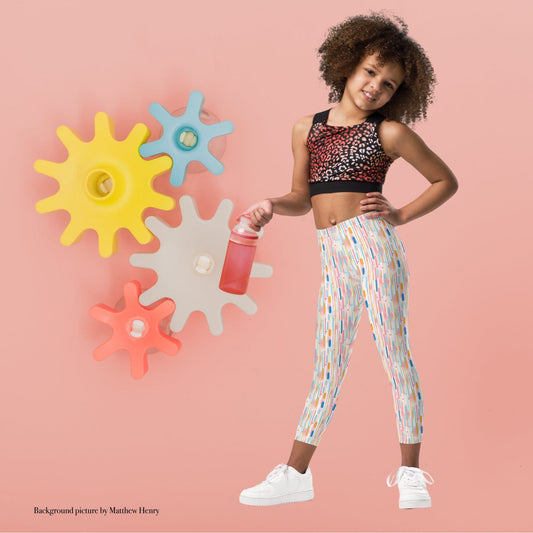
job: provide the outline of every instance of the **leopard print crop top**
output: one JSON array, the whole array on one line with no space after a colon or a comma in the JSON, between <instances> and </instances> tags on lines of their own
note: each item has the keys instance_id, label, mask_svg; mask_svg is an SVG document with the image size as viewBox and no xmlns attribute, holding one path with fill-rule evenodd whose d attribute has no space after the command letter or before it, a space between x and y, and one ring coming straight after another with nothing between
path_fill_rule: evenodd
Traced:
<instances>
[{"instance_id":1,"label":"leopard print crop top","mask_svg":"<svg viewBox=\"0 0 533 533\"><path fill-rule=\"evenodd\" d=\"M393 161L384 151L378 138L377 125L386 117L376 111L369 116L364 122L351 126L335 126L327 124L330 109L314 114L313 122L306 141L306 145L309 151L310 161L309 183L310 195L345 191L366 192L377 191L381 193L386 174Z\"/></svg>"}]
</instances>

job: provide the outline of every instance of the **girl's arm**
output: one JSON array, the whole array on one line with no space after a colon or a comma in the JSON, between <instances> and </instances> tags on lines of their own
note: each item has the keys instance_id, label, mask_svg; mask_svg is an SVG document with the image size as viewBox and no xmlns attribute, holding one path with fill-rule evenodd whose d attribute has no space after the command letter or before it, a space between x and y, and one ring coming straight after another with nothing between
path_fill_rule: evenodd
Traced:
<instances>
[{"instance_id":1,"label":"girl's arm","mask_svg":"<svg viewBox=\"0 0 533 533\"><path fill-rule=\"evenodd\" d=\"M383 121L382 133L396 154L403 158L425 177L431 184L422 194L409 203L399 209L401 225L429 213L448 200L458 189L458 180L450 169L424 142L415 132L402 123L394 121Z\"/></svg>"},{"instance_id":2,"label":"girl's arm","mask_svg":"<svg viewBox=\"0 0 533 533\"><path fill-rule=\"evenodd\" d=\"M294 160L293 178L291 192L281 197L273 198L269 198L272 204L273 209L273 213L282 215L297 216L303 215L310 211L312 207L310 199L308 179L309 173L309 154L305 142L312 123L313 116L311 115L300 119L294 124L292 134L292 149Z\"/></svg>"}]
</instances>

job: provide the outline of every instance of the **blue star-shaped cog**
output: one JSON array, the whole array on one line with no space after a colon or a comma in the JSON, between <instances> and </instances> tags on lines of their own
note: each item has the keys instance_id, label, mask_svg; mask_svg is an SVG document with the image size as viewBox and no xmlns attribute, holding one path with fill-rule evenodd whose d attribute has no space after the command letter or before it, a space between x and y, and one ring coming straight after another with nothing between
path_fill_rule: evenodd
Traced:
<instances>
[{"instance_id":1,"label":"blue star-shaped cog","mask_svg":"<svg viewBox=\"0 0 533 533\"><path fill-rule=\"evenodd\" d=\"M201 122L200 117L204 101L204 97L202 93L196 90L190 94L186 110L184 114L178 117L172 115L160 104L155 102L150 105L149 110L153 117L161 123L163 130L161 138L155 141L142 144L139 149L140 156L147 157L163 153L170 155L173 161L170 182L173 186L179 186L183 184L187 167L191 161L199 161L210 171L216 175L221 174L224 169L223 164L209 152L208 145L212 138L231 133L234 128L233 123L228 120L208 125Z\"/></svg>"}]
</instances>

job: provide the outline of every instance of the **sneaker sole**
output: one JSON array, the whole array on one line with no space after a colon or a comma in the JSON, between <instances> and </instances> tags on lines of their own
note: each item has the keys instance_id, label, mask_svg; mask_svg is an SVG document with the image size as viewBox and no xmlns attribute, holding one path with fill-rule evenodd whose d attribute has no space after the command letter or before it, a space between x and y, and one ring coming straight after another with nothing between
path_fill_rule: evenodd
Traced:
<instances>
[{"instance_id":1,"label":"sneaker sole","mask_svg":"<svg viewBox=\"0 0 533 533\"><path fill-rule=\"evenodd\" d=\"M293 493L273 498L256 498L240 495L239 498L239 502L246 505L259 506L267 506L287 503L302 502L312 500L314 497L314 491L312 488L311 490Z\"/></svg>"},{"instance_id":2,"label":"sneaker sole","mask_svg":"<svg viewBox=\"0 0 533 533\"><path fill-rule=\"evenodd\" d=\"M431 500L406 500L404 501L400 501L399 504L399 508L401 509L418 508L427 508L431 507Z\"/></svg>"}]
</instances>

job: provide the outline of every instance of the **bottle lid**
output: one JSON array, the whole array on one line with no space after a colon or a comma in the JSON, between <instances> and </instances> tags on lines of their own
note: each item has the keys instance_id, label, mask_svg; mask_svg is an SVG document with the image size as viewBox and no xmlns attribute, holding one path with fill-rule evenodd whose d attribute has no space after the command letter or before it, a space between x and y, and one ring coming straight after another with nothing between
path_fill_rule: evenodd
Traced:
<instances>
[{"instance_id":1,"label":"bottle lid","mask_svg":"<svg viewBox=\"0 0 533 533\"><path fill-rule=\"evenodd\" d=\"M261 238L263 236L264 232L264 228L262 227L258 231L252 228L251 225L251 215L247 213L244 213L238 218L239 224L243 224L246 225L248 235L252 234L249 232L253 232L257 237L257 238Z\"/></svg>"},{"instance_id":2,"label":"bottle lid","mask_svg":"<svg viewBox=\"0 0 533 533\"><path fill-rule=\"evenodd\" d=\"M260 231L256 231L250 226L251 218L250 214L244 214L239 217L239 223L234 227L232 231L242 237L252 239L257 239L260 235Z\"/></svg>"}]
</instances>

